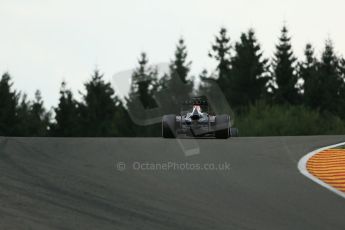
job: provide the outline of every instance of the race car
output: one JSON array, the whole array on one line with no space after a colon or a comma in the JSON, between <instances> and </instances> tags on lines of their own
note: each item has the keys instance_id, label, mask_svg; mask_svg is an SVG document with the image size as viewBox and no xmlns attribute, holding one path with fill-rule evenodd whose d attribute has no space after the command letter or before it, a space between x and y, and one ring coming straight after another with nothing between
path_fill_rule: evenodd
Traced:
<instances>
[{"instance_id":1,"label":"race car","mask_svg":"<svg viewBox=\"0 0 345 230\"><path fill-rule=\"evenodd\" d=\"M169 115L164 115L162 119L162 136L165 138L175 138L181 135L184 135L194 137L213 137L222 139L226 139L230 137L234 137L238 136L238 129L231 127L230 116L226 114L218 115L213 115L210 113L207 98L203 96L198 97L194 97L184 102L183 106L189 106L189 110L184 110L182 106L180 115L171 114Z\"/></svg>"}]
</instances>

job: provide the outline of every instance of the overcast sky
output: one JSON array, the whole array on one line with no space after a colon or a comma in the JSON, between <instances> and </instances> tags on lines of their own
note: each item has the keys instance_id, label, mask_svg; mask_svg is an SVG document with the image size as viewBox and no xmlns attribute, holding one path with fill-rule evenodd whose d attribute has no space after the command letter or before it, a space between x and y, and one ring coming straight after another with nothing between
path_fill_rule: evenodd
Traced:
<instances>
[{"instance_id":1,"label":"overcast sky","mask_svg":"<svg viewBox=\"0 0 345 230\"><path fill-rule=\"evenodd\" d=\"M198 75L205 66L211 71L215 64L207 56L212 40L222 25L227 28L233 42L239 39L239 35L250 27L254 28L267 57L271 57L283 23L287 23L296 55L301 58L306 41L313 43L319 55L325 40L330 37L334 42L337 51L341 54L345 54L345 33L343 24L345 20L345 0L211 0L100 0L96 1L78 0L0 0L0 72L9 71L13 78L16 89L26 92L32 99L35 89L41 90L47 106L56 105L60 83L64 79L75 92L83 88L83 84L89 77L96 66L104 72L106 79L111 80L113 74L134 67L140 52L147 51L151 63L168 62L173 54L178 37L184 36L188 47L189 57L193 62L192 74Z\"/></svg>"}]
</instances>

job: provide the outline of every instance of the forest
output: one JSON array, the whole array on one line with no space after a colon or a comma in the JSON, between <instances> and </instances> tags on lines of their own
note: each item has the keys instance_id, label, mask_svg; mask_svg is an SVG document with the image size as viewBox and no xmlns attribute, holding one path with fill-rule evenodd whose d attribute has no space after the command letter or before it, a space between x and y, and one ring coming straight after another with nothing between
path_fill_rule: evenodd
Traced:
<instances>
[{"instance_id":1,"label":"forest","mask_svg":"<svg viewBox=\"0 0 345 230\"><path fill-rule=\"evenodd\" d=\"M67 137L148 137L161 135L160 122L144 124L133 119L129 114L137 112L139 103L145 111L158 107L155 97L165 90L169 89L168 99L177 103L187 97L194 95L212 94L214 83L218 86L232 110L235 118L233 125L239 128L241 136L319 135L324 134L345 134L345 59L337 53L331 40L326 40L320 56L316 55L313 44L305 44L304 57L296 58L287 26L283 26L276 45L273 57L265 57L259 41L257 40L254 28L242 33L238 41L232 41L226 28L220 28L211 44L208 55L217 63L217 70L211 73L204 69L198 76L191 76L190 71L192 63L188 58L188 51L183 38L178 39L175 52L172 56L168 73L160 77L156 69L151 67L146 53L141 53L131 79L131 89L124 101L118 97L110 82L106 81L101 71L97 69L92 73L90 79L85 83L82 97L78 101L68 86L68 82L62 82L59 94L59 100L53 108L49 109L45 107L44 101L39 90L36 91L35 98L29 100L26 94L13 88L13 80L9 72L2 74L0 82L0 136ZM177 113L177 108L171 106L169 110L163 112Z\"/></svg>"}]
</instances>

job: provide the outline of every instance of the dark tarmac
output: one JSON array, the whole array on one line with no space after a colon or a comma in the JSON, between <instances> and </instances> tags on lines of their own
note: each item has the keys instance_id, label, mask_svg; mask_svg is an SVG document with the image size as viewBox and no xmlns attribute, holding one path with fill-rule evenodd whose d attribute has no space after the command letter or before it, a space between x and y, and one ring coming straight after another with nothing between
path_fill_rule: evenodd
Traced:
<instances>
[{"instance_id":1,"label":"dark tarmac","mask_svg":"<svg viewBox=\"0 0 345 230\"><path fill-rule=\"evenodd\" d=\"M297 169L297 163L301 157L311 151L321 147L345 141L345 136L312 136L308 137L285 137L239 138L224 140L209 139L183 140L184 144L198 146L200 154L187 157L176 140L157 138L12 138L0 137L0 229L113 229L208 229L219 229L306 230L345 229L345 200L303 176ZM164 169L148 170L149 165L159 165L166 164L183 165L230 164L230 170ZM139 164L147 168L139 170L135 169Z\"/></svg>"}]
</instances>

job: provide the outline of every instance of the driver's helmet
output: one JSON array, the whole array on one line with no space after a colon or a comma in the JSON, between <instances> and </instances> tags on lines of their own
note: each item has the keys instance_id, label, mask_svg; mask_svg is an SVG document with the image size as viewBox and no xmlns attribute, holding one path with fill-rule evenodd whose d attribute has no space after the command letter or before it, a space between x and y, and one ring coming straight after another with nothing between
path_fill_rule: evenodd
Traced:
<instances>
[{"instance_id":1,"label":"driver's helmet","mask_svg":"<svg viewBox=\"0 0 345 230\"><path fill-rule=\"evenodd\" d=\"M201 108L199 105L194 105L193 108L191 115L191 118L194 120L196 120L202 117L202 113Z\"/></svg>"}]
</instances>

